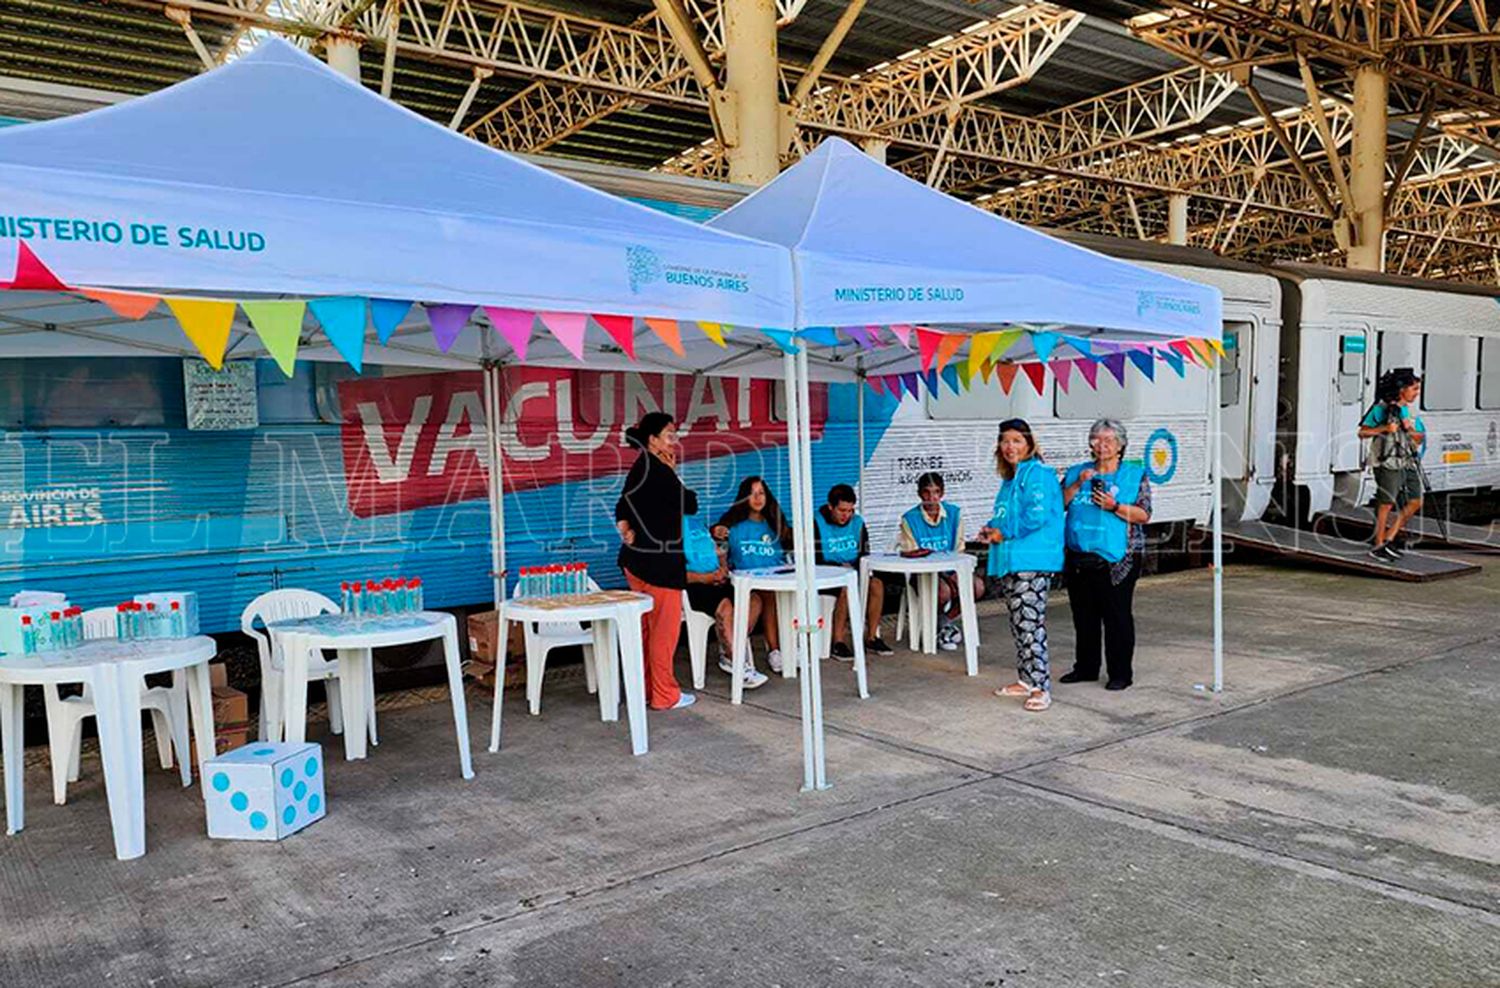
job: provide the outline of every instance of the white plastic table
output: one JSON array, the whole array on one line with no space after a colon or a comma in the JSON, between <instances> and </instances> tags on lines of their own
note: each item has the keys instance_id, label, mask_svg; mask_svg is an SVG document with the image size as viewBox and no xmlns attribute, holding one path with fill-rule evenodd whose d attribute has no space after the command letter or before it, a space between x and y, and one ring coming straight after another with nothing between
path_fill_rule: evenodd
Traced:
<instances>
[{"instance_id":1,"label":"white plastic table","mask_svg":"<svg viewBox=\"0 0 1500 988\"><path fill-rule=\"evenodd\" d=\"M8 834L16 834L24 828L23 752L24 748L23 687L29 685L81 683L91 686L106 790L117 858L125 861L145 854L144 789L140 694L144 675L182 671L187 677L189 702L200 767L216 753L208 663L217 654L217 646L209 636L142 641L94 640L64 651L22 656L0 656L0 742L3 752Z\"/></svg>"},{"instance_id":2,"label":"white plastic table","mask_svg":"<svg viewBox=\"0 0 1500 988\"><path fill-rule=\"evenodd\" d=\"M777 596L777 614L780 640L784 654L783 677L794 678L801 662L808 658L802 654L807 640L793 631L796 583L796 575L790 566L730 571L734 595L731 703L740 704L743 698L743 673L749 653L748 614L751 593L758 590L774 592ZM814 574L814 590L839 588L847 591L851 622L858 621L863 614L861 586L856 571L850 567L817 565ZM859 696L864 699L869 697L863 635L853 633L854 666Z\"/></svg>"},{"instance_id":3,"label":"white plastic table","mask_svg":"<svg viewBox=\"0 0 1500 988\"><path fill-rule=\"evenodd\" d=\"M498 640L502 653L508 638L508 622L590 622L594 640L594 656L599 675L598 690L601 720L617 722L621 679L624 687L633 755L642 755L648 751L643 641L640 619L654 607L648 595L624 590L602 590L588 593L512 599L502 603L498 612ZM504 677L503 655L497 667L489 751L496 752L500 747Z\"/></svg>"},{"instance_id":4,"label":"white plastic table","mask_svg":"<svg viewBox=\"0 0 1500 988\"><path fill-rule=\"evenodd\" d=\"M882 572L916 577L916 594L908 609L912 647L931 654L937 651L936 638L937 576L944 572L955 572L958 577L962 623L966 655L967 675L978 675L978 628L973 583L976 558L964 552L934 553L918 558L907 558L897 554L872 554L860 559L861 585L867 589L871 573Z\"/></svg>"},{"instance_id":5,"label":"white plastic table","mask_svg":"<svg viewBox=\"0 0 1500 988\"><path fill-rule=\"evenodd\" d=\"M339 652L339 672L346 761L366 758L368 741L365 678L372 675L370 655L373 649L442 638L463 779L473 779L466 706L456 620L452 614L429 611L374 617L334 614L272 622L266 626L284 657L284 730L287 743L300 743L306 740L308 657L313 650L331 649Z\"/></svg>"}]
</instances>

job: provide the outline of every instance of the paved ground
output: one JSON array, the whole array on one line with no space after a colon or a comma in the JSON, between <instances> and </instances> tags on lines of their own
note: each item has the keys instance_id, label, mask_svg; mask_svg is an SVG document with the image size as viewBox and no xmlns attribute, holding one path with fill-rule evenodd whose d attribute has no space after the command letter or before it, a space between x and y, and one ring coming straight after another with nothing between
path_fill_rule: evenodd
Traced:
<instances>
[{"instance_id":1,"label":"paved ground","mask_svg":"<svg viewBox=\"0 0 1500 988\"><path fill-rule=\"evenodd\" d=\"M50 805L44 767L30 770L27 831L0 842L0 986L128 985L1005 986L1500 986L1500 630L1500 558L1481 577L1410 587L1300 570L1237 566L1228 572L1229 687L1220 697L1192 689L1209 678L1207 574L1180 574L1148 581L1138 595L1142 645L1136 689L1116 695L1091 686L1060 687L1054 709L1039 717L989 695L1005 678L1008 634L994 613L983 620L982 676L968 679L957 656L898 656L871 664L872 699L858 701L846 666L825 663L831 790L801 794L796 684L774 681L736 709L712 667L708 695L692 711L652 716L650 755L631 758L624 725L603 725L579 680L550 683L541 717L528 717L518 695L508 703L504 752L483 752L488 703L471 696L478 778L460 781L446 703L386 713L381 745L367 762L350 764L330 745L328 819L277 845L207 841L197 791L176 789L167 773L148 772L148 856L131 863L113 861L97 760L89 760L66 808ZM1065 603L1055 610L1053 643L1064 671L1072 642Z\"/></svg>"}]
</instances>

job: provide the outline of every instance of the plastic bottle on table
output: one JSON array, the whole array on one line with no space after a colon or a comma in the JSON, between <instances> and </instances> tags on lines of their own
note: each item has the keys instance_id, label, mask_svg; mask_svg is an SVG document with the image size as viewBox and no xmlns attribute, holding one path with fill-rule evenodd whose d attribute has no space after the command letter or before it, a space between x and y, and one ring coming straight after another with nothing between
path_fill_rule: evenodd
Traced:
<instances>
[{"instance_id":1,"label":"plastic bottle on table","mask_svg":"<svg viewBox=\"0 0 1500 988\"><path fill-rule=\"evenodd\" d=\"M124 609L123 603L116 606L115 621L115 632L117 640L124 640L126 636Z\"/></svg>"},{"instance_id":2,"label":"plastic bottle on table","mask_svg":"<svg viewBox=\"0 0 1500 988\"><path fill-rule=\"evenodd\" d=\"M160 637L159 615L155 602L148 602L145 606L145 638L154 639Z\"/></svg>"},{"instance_id":3,"label":"plastic bottle on table","mask_svg":"<svg viewBox=\"0 0 1500 988\"><path fill-rule=\"evenodd\" d=\"M398 599L396 593L397 583L394 579L388 578L382 583L382 590L385 600L387 613L400 613L401 608L398 605Z\"/></svg>"},{"instance_id":4,"label":"plastic bottle on table","mask_svg":"<svg viewBox=\"0 0 1500 988\"><path fill-rule=\"evenodd\" d=\"M409 584L411 596L412 610L419 612L424 610L423 591L421 578L412 578Z\"/></svg>"},{"instance_id":5,"label":"plastic bottle on table","mask_svg":"<svg viewBox=\"0 0 1500 988\"><path fill-rule=\"evenodd\" d=\"M350 601L351 589L349 581L341 581L340 586L341 595L340 600L340 611L347 614L351 608L351 599Z\"/></svg>"},{"instance_id":6,"label":"plastic bottle on table","mask_svg":"<svg viewBox=\"0 0 1500 988\"><path fill-rule=\"evenodd\" d=\"M180 638L185 637L185 619L178 600L172 600L170 606L169 621L170 633L173 638Z\"/></svg>"},{"instance_id":7,"label":"plastic bottle on table","mask_svg":"<svg viewBox=\"0 0 1500 988\"><path fill-rule=\"evenodd\" d=\"M37 628L32 619L31 615L21 615L21 624L22 650L23 654L34 654L38 647L38 639Z\"/></svg>"}]
</instances>

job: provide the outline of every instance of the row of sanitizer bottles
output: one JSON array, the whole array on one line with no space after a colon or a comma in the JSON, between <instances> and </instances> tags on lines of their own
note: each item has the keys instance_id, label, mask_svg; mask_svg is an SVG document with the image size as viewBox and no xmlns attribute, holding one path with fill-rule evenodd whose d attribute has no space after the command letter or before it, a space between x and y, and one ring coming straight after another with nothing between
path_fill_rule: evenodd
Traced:
<instances>
[{"instance_id":1,"label":"row of sanitizer bottles","mask_svg":"<svg viewBox=\"0 0 1500 988\"><path fill-rule=\"evenodd\" d=\"M520 568L520 595L527 598L588 593L590 589L587 563L570 563Z\"/></svg>"},{"instance_id":2,"label":"row of sanitizer bottles","mask_svg":"<svg viewBox=\"0 0 1500 988\"><path fill-rule=\"evenodd\" d=\"M185 617L178 601L172 600L169 609L161 609L154 603L126 602L116 606L116 637L121 640L145 640L185 637Z\"/></svg>"},{"instance_id":3,"label":"row of sanitizer bottles","mask_svg":"<svg viewBox=\"0 0 1500 988\"><path fill-rule=\"evenodd\" d=\"M31 615L22 615L21 620L23 653L28 654L65 649L81 644L84 639L84 628L81 608L71 607L65 609L42 614L35 623Z\"/></svg>"},{"instance_id":4,"label":"row of sanitizer bottles","mask_svg":"<svg viewBox=\"0 0 1500 988\"><path fill-rule=\"evenodd\" d=\"M341 583L341 607L344 614L360 617L372 617L420 612L424 609L422 582L420 578L404 579L394 579L359 581Z\"/></svg>"}]
</instances>

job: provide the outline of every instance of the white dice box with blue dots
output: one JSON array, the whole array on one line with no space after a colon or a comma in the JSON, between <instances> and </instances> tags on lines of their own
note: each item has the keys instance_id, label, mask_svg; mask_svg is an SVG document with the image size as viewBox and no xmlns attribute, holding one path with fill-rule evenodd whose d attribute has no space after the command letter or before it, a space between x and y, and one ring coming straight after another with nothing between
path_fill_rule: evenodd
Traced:
<instances>
[{"instance_id":1,"label":"white dice box with blue dots","mask_svg":"<svg viewBox=\"0 0 1500 988\"><path fill-rule=\"evenodd\" d=\"M326 815L322 750L318 744L254 742L208 761L203 772L208 834L212 838L276 841L302 829Z\"/></svg>"}]
</instances>

